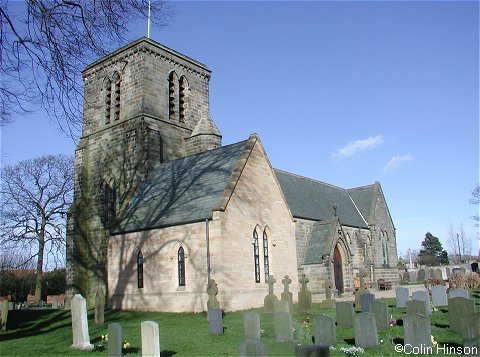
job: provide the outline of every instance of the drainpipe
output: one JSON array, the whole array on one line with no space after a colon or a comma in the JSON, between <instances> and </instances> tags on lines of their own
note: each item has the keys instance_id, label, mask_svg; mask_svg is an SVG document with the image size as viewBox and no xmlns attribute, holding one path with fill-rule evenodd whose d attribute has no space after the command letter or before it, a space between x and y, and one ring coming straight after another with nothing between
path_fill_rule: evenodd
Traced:
<instances>
[{"instance_id":1,"label":"drainpipe","mask_svg":"<svg viewBox=\"0 0 480 357\"><path fill-rule=\"evenodd\" d=\"M206 245L207 263L207 271L208 281L210 281L210 274L211 270L210 263L210 258L209 239L209 220L207 217L205 221L206 227Z\"/></svg>"}]
</instances>

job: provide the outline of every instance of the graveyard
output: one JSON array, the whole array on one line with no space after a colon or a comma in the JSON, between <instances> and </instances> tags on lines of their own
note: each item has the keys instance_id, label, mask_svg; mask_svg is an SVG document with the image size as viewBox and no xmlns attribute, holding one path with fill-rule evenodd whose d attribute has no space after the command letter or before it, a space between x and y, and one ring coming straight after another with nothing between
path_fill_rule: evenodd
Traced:
<instances>
[{"instance_id":1,"label":"graveyard","mask_svg":"<svg viewBox=\"0 0 480 357\"><path fill-rule=\"evenodd\" d=\"M462 348L463 344L472 342L478 346L478 313L474 314L480 302L480 292L456 291L450 291L447 302L446 290L433 292L431 296L420 291L409 295L402 287L396 291L396 298L377 298L367 292L361 295L356 308L353 301L338 301L331 304L311 304L311 312L305 314L305 306L296 303L291 306L293 313L289 313L290 303L277 302L275 313L267 312L262 308L223 313L220 317L222 329L219 333L212 333L206 313L165 313L133 311L105 310L103 320L96 323L95 309L86 311L90 349L84 350L72 348L72 309L33 308L9 311L6 331L0 333L1 354L5 356L41 356L60 355L65 356L108 355L109 344L114 335L110 329L121 326L121 336L117 336L121 345L121 354L127 356L142 356L142 342L141 323L147 321L154 321L158 326L160 355L165 356L240 356L240 346L248 339L262 345L268 356L294 356L300 345L313 346L312 337L316 335L320 342L330 344L329 353L332 357L349 355L343 350L363 346L365 356L397 355L396 345L424 343L433 348L434 354L438 345L441 356L442 348ZM473 328L470 342L466 342L462 336L462 320L469 320ZM285 317L290 321L282 331L278 331L278 321ZM425 299L433 300L441 306L424 303ZM432 335L434 339L432 346L430 339ZM109 333L109 340L104 339Z\"/></svg>"}]
</instances>

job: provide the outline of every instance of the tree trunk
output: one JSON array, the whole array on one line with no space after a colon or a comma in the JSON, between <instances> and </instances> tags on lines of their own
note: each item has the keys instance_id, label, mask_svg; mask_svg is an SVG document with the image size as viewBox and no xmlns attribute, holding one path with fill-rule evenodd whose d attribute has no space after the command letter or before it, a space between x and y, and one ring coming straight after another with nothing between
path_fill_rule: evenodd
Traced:
<instances>
[{"instance_id":1,"label":"tree trunk","mask_svg":"<svg viewBox=\"0 0 480 357\"><path fill-rule=\"evenodd\" d=\"M37 265L36 274L35 290L34 299L34 305L39 305L41 298L42 291L43 269L43 261L44 247L45 243L44 240L45 224L45 220L46 219L42 218L42 224L38 239L39 244L38 249Z\"/></svg>"}]
</instances>

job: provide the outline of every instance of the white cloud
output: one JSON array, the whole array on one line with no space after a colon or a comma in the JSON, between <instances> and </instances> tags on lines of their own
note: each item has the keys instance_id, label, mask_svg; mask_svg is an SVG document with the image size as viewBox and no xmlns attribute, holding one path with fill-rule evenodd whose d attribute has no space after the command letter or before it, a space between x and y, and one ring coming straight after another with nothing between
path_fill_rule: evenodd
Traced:
<instances>
[{"instance_id":1,"label":"white cloud","mask_svg":"<svg viewBox=\"0 0 480 357\"><path fill-rule=\"evenodd\" d=\"M369 137L366 139L362 139L354 141L349 143L345 146L337 151L332 153L332 157L336 159L348 158L360 152L373 149L382 144L384 140L382 135L378 135L376 136Z\"/></svg>"},{"instance_id":2,"label":"white cloud","mask_svg":"<svg viewBox=\"0 0 480 357\"><path fill-rule=\"evenodd\" d=\"M409 155L406 155L402 156L396 156L392 157L388 163L384 166L383 171L387 172L388 171L392 171L398 169L402 164L413 160L413 156Z\"/></svg>"}]
</instances>

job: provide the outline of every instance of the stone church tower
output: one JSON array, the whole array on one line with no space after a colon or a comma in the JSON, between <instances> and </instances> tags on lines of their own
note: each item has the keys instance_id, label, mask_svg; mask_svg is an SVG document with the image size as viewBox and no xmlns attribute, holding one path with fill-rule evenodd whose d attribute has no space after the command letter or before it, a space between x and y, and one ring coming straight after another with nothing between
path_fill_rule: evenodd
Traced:
<instances>
[{"instance_id":1,"label":"stone church tower","mask_svg":"<svg viewBox=\"0 0 480 357\"><path fill-rule=\"evenodd\" d=\"M221 135L209 115L209 83L211 72L205 65L147 38L141 38L89 65L83 72L85 94L82 135L75 152L75 198L69 213L67 240L67 293L82 293L92 307L96 292L100 287L106 290L107 268L107 246L110 228L118 215L126 206L140 183L149 176L156 164L173 160L221 146Z\"/></svg>"}]
</instances>

